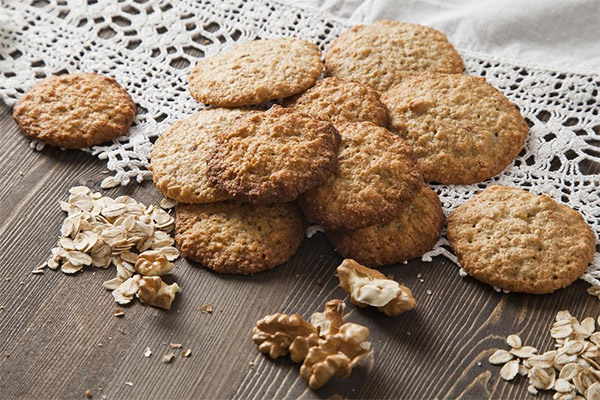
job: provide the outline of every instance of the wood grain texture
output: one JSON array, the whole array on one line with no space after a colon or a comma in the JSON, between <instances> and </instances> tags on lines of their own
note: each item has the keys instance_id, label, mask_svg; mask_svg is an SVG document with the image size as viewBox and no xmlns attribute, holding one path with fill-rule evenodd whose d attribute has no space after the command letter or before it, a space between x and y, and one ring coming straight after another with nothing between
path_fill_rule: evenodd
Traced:
<instances>
[{"instance_id":1,"label":"wood grain texture","mask_svg":"<svg viewBox=\"0 0 600 400\"><path fill-rule=\"evenodd\" d=\"M600 302L585 293L587 284L581 281L552 295L502 294L469 278L459 278L456 267L441 257L428 264L417 261L381 269L411 287L418 304L415 310L392 319L372 309L358 309L350 305L333 272L341 260L322 233L305 241L296 255L284 266L249 277L219 275L186 260L177 260L174 278L182 288L170 313L136 303L126 308L124 318L113 317L115 303L100 283L113 277L114 271L90 269L73 277L51 270L40 276L29 273L46 259L57 238L63 215L56 202L67 197L68 187L85 183L99 191L99 183L105 176L103 163L85 153L47 148L41 152L32 151L11 118L8 107L0 107L0 130L4 138L0 147L0 306L6 307L0 311L0 399L84 398L85 391L90 388L95 398L168 399L228 398L245 399L319 399L338 395L349 398L426 398L501 399L527 398L525 378L509 384L500 379L499 369L486 361L495 348L505 348L504 337L517 332L526 343L547 351L552 344L548 329L558 310L568 309L579 318L599 315ZM347 320L370 327L375 360L355 370L348 380L334 379L319 391L310 391L299 375L299 367L287 359L272 360L258 352L249 334L256 321L268 313L297 312L307 317L331 298L344 298L348 306ZM127 194L146 204L157 204L162 197L151 183L101 191L111 196ZM193 351L190 358L177 357L171 364L163 364L159 358L170 352L169 342L176 342ZM199 306L213 302L215 310L212 314L200 313ZM146 346L154 352L150 359L142 356ZM552 398L548 393L537 398Z\"/></svg>"}]
</instances>

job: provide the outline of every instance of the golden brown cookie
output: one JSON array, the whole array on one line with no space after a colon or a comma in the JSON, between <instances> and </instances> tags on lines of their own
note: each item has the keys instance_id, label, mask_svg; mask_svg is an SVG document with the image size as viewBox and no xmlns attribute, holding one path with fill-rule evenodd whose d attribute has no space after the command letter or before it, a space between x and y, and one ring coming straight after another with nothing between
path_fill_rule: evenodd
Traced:
<instances>
[{"instance_id":1,"label":"golden brown cookie","mask_svg":"<svg viewBox=\"0 0 600 400\"><path fill-rule=\"evenodd\" d=\"M403 262L423 254L432 249L438 241L444 222L444 217L439 196L423 182L419 191L407 207L401 211L399 216L386 223L353 230L331 231L327 232L328 237L339 253L346 258L351 258L362 264L373 266L379 266Z\"/></svg>"},{"instance_id":2,"label":"golden brown cookie","mask_svg":"<svg viewBox=\"0 0 600 400\"><path fill-rule=\"evenodd\" d=\"M82 148L100 144L127 133L135 115L136 107L128 93L113 78L93 73L79 73L49 77L36 84L21 97L13 108L13 117L27 137L45 142L50 145L65 148Z\"/></svg>"},{"instance_id":3,"label":"golden brown cookie","mask_svg":"<svg viewBox=\"0 0 600 400\"><path fill-rule=\"evenodd\" d=\"M369 86L379 91L386 91L408 76L427 71L452 74L461 73L464 67L460 57L454 48L448 41L445 35L435 29L419 25L386 20L380 20L371 25L357 25L352 28L333 41L326 53L325 59L326 75L348 80L354 80Z\"/></svg>"},{"instance_id":4,"label":"golden brown cookie","mask_svg":"<svg viewBox=\"0 0 600 400\"><path fill-rule=\"evenodd\" d=\"M265 101L292 96L312 86L321 74L323 68L320 51L316 45L305 40L294 38L280 38L278 39L250 41L239 45L217 56L201 59L192 71L190 77L190 93L198 101L215 106L229 107L258 104Z\"/></svg>"},{"instance_id":5,"label":"golden brown cookie","mask_svg":"<svg viewBox=\"0 0 600 400\"><path fill-rule=\"evenodd\" d=\"M215 188L206 175L206 163L209 156L214 149L217 137L228 130L237 117L250 111L238 109L215 108L202 110L184 120L178 121L165 133L158 138L151 153L151 163L149 167L157 187L166 196L182 203L205 203L225 200L230 198L226 191Z\"/></svg>"},{"instance_id":6,"label":"golden brown cookie","mask_svg":"<svg viewBox=\"0 0 600 400\"><path fill-rule=\"evenodd\" d=\"M299 203L309 221L321 225L327 230L348 229L355 229L388 221L399 215L402 209L409 204L416 193L422 180L421 174L416 166L411 148L405 141L385 129L369 122L343 124L338 128L341 138L337 169L331 177L322 185L300 196Z\"/></svg>"},{"instance_id":7,"label":"golden brown cookie","mask_svg":"<svg viewBox=\"0 0 600 400\"><path fill-rule=\"evenodd\" d=\"M324 182L331 174L336 167L339 135L331 123L319 120L300 112L278 106L274 106L267 111L250 113L237 119L229 132L219 137L215 148L208 160L207 176L215 186L228 192L234 199L264 204L294 200L298 195Z\"/></svg>"},{"instance_id":8,"label":"golden brown cookie","mask_svg":"<svg viewBox=\"0 0 600 400\"><path fill-rule=\"evenodd\" d=\"M487 83L484 78L461 75L435 74L425 74L418 77L404 81L383 95L382 100L388 108L391 119L390 130L405 139L411 144L426 182L439 182L445 184L467 184L479 182L499 174L512 162L522 149L528 133L527 124L515 106L495 88Z\"/></svg>"},{"instance_id":9,"label":"golden brown cookie","mask_svg":"<svg viewBox=\"0 0 600 400\"><path fill-rule=\"evenodd\" d=\"M267 206L255 206L228 201L216 203L187 205L178 203L176 210L176 240L184 257L197 262L220 273L249 274L273 268L288 260L296 251L304 237L303 221L299 211L293 204L284 203Z\"/></svg>"},{"instance_id":10,"label":"golden brown cookie","mask_svg":"<svg viewBox=\"0 0 600 400\"><path fill-rule=\"evenodd\" d=\"M389 118L385 107L379 99L379 93L369 87L356 82L342 80L331 77L318 81L316 85L286 102L286 106L291 107L320 119L331 121L336 126L343 123L369 121L381 126L387 126Z\"/></svg>"},{"instance_id":11,"label":"golden brown cookie","mask_svg":"<svg viewBox=\"0 0 600 400\"><path fill-rule=\"evenodd\" d=\"M560 204L545 195L539 196L518 188L499 186L492 186L458 207L447 219L447 236L461 265L468 274L485 283L511 291L538 294L549 293L569 285L584 273L595 252L595 235L578 212L565 205Z\"/></svg>"}]
</instances>

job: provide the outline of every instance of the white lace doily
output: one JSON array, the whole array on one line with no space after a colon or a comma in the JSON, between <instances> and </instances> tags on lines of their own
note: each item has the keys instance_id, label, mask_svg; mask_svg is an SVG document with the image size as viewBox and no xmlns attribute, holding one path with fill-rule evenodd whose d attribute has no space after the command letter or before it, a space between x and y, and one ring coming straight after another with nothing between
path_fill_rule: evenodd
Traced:
<instances>
[{"instance_id":1,"label":"white lace doily","mask_svg":"<svg viewBox=\"0 0 600 400\"><path fill-rule=\"evenodd\" d=\"M115 180L125 185L133 178L140 182L149 177L147 168L153 141L176 120L191 114L202 106L189 96L187 80L189 71L200 57L214 55L238 41L285 36L296 36L313 41L323 49L349 26L346 22L314 10L303 9L277 1L243 0L170 0L158 1L136 0L4 0L0 8L0 95L6 104L11 105L38 79L61 72L93 71L113 76L125 87L138 105L137 117L130 133L107 146L96 146L88 151L107 162L107 167L115 173ZM549 71L527 65L515 65L476 54L461 52L468 74L485 77L517 105L530 124L530 135L525 148L512 166L497 177L483 184L454 186L436 186L446 213L491 183L522 187L537 193L544 193L580 211L598 236L600 232L600 176L586 172L593 163L600 163L600 77ZM600 256L598 253L583 279L600 286ZM443 238L433 251L423 257L429 261L432 255L443 254L456 262Z\"/></svg>"}]
</instances>

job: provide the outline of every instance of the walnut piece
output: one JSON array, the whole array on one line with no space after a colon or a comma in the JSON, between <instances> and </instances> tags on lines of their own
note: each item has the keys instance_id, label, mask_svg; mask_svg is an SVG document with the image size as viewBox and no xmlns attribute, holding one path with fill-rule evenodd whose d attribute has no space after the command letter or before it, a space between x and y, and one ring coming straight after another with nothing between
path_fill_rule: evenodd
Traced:
<instances>
[{"instance_id":1,"label":"walnut piece","mask_svg":"<svg viewBox=\"0 0 600 400\"><path fill-rule=\"evenodd\" d=\"M318 329L319 336L323 337L330 334L334 334L338 332L339 328L343 323L342 319L345 308L343 300L335 299L326 303L325 307L323 312L314 313L311 317L310 321L312 325Z\"/></svg>"},{"instance_id":2,"label":"walnut piece","mask_svg":"<svg viewBox=\"0 0 600 400\"><path fill-rule=\"evenodd\" d=\"M314 334L315 336L314 341L316 345L317 329L305 320L298 314L289 315L278 313L277 314L269 315L258 321L253 330L253 341L257 344L260 351L264 353L268 353L271 358L276 359L289 353L291 344L299 337L304 338ZM303 347L308 345L307 341L302 341L298 346L298 350L294 351L295 356L302 351Z\"/></svg>"},{"instance_id":3,"label":"walnut piece","mask_svg":"<svg viewBox=\"0 0 600 400\"><path fill-rule=\"evenodd\" d=\"M140 277L138 284L139 290L138 288L137 296L142 302L147 304L165 309L170 309L172 303L179 288L176 282L170 285L169 285L162 280L159 276L152 276L150 277Z\"/></svg>"},{"instance_id":4,"label":"walnut piece","mask_svg":"<svg viewBox=\"0 0 600 400\"><path fill-rule=\"evenodd\" d=\"M169 261L166 256L158 251L149 250L141 253L137 258L135 265L135 270L142 275L147 276L159 276L167 274L174 268L174 264Z\"/></svg>"},{"instance_id":5,"label":"walnut piece","mask_svg":"<svg viewBox=\"0 0 600 400\"><path fill-rule=\"evenodd\" d=\"M342 289L349 294L351 303L363 308L368 305L376 307L382 312L389 316L395 316L410 310L415 307L416 302L410 289L391 279L386 278L382 273L376 270L368 268L351 259L345 259L337 269L337 271Z\"/></svg>"},{"instance_id":6,"label":"walnut piece","mask_svg":"<svg viewBox=\"0 0 600 400\"><path fill-rule=\"evenodd\" d=\"M369 335L369 330L365 327L352 323L346 323L340 327L337 333L328 335L324 338L318 340L318 345L310 348L302 366L300 370L302 378L306 380L311 389L317 389L323 386L331 377L335 376L342 378L349 376L353 368L369 354L370 348L370 344L367 340Z\"/></svg>"}]
</instances>

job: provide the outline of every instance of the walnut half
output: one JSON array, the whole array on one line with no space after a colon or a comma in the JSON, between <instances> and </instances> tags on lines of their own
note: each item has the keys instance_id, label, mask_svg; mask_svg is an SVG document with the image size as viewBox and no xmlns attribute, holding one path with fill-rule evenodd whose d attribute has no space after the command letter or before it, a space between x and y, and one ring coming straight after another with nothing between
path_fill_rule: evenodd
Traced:
<instances>
[{"instance_id":1,"label":"walnut half","mask_svg":"<svg viewBox=\"0 0 600 400\"><path fill-rule=\"evenodd\" d=\"M340 327L338 332L334 334L328 335L323 339L319 339L318 345L311 348L308 353L300 370L301 376L308 382L310 389L317 389L323 386L331 377L335 376L342 378L349 376L353 368L368 355L370 348L370 344L367 340L369 335L369 331L366 327L352 323L346 323Z\"/></svg>"},{"instance_id":2,"label":"walnut half","mask_svg":"<svg viewBox=\"0 0 600 400\"><path fill-rule=\"evenodd\" d=\"M147 276L158 276L167 274L174 268L174 264L168 261L166 256L158 251L148 250L141 253L137 258L135 265L135 270L142 275Z\"/></svg>"},{"instance_id":3,"label":"walnut half","mask_svg":"<svg viewBox=\"0 0 600 400\"><path fill-rule=\"evenodd\" d=\"M337 269L341 288L349 294L351 303L363 308L368 305L376 307L387 315L391 316L395 316L410 310L415 307L416 302L410 289L391 279L386 278L382 273L376 270L368 268L351 259L345 259Z\"/></svg>"}]
</instances>

